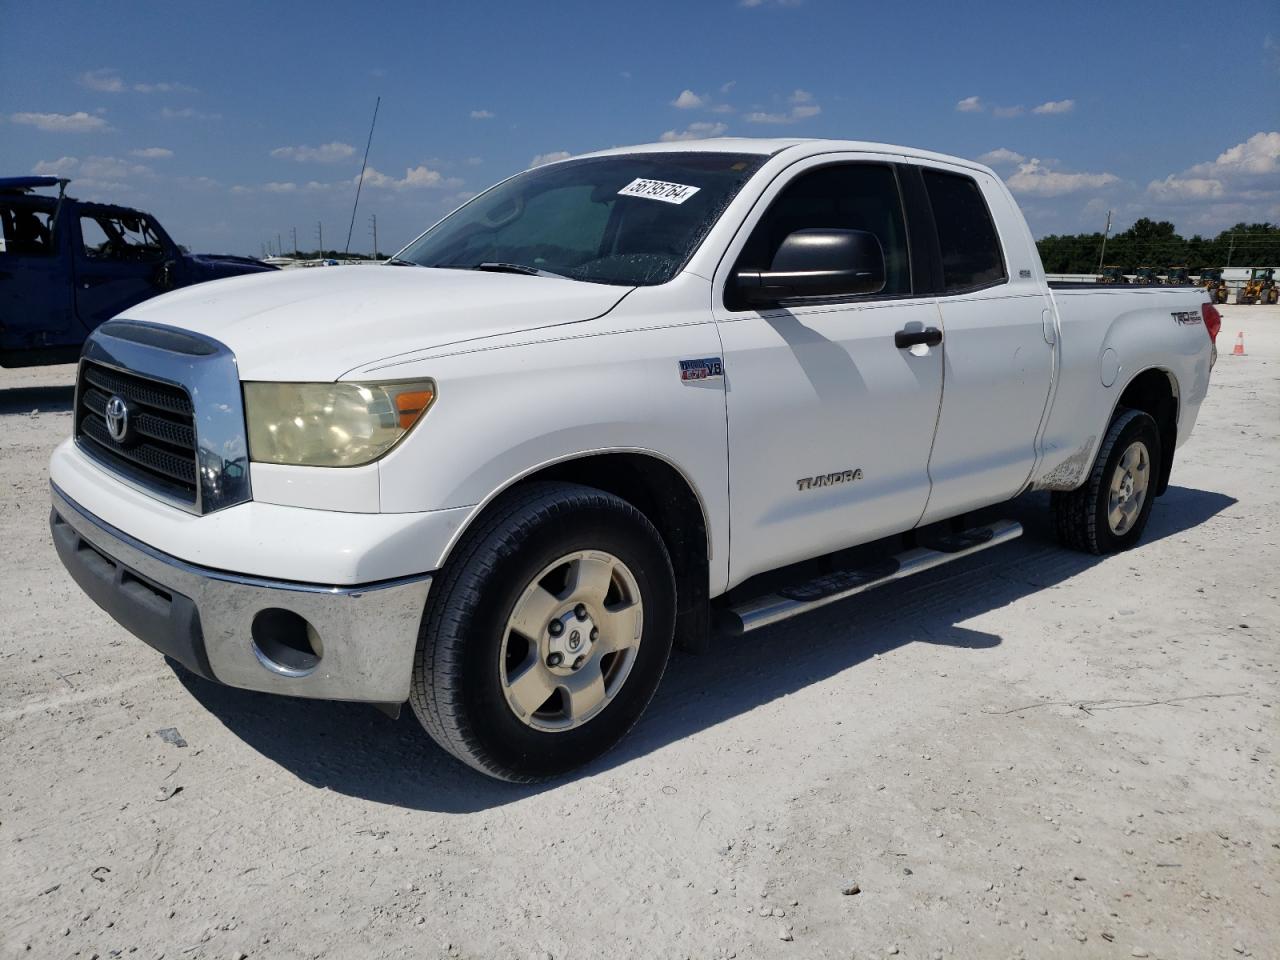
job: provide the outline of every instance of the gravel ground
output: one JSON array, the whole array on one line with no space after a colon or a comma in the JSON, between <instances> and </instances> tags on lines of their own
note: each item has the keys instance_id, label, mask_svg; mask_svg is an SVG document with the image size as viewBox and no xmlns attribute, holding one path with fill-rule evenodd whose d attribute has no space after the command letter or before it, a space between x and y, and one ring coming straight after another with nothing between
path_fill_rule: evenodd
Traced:
<instances>
[{"instance_id":1,"label":"gravel ground","mask_svg":"<svg viewBox=\"0 0 1280 960\"><path fill-rule=\"evenodd\" d=\"M1280 951L1280 807L1276 786L1280 467L1280 308L1228 308L1211 394L1140 548L1102 561L1056 548L1042 495L1013 505L1028 534L1013 544L694 656L677 655L647 716L618 750L571 781L534 788L505 786L474 775L434 747L407 714L395 722L364 706L281 700L222 688L179 674L90 605L62 571L47 537L46 458L70 428L71 367L0 372L0 520L6 556L0 602L0 957L494 958L931 957L1276 957ZM1229 356L1238 329L1246 334L1246 357Z\"/></svg>"}]
</instances>

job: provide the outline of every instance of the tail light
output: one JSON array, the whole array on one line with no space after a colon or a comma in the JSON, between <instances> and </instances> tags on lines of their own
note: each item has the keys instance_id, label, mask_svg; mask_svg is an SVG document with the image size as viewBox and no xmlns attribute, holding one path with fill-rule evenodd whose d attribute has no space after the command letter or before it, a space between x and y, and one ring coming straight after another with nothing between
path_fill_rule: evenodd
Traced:
<instances>
[{"instance_id":1,"label":"tail light","mask_svg":"<svg viewBox=\"0 0 1280 960\"><path fill-rule=\"evenodd\" d=\"M1213 304L1207 302L1202 304L1202 316L1206 329L1211 340L1215 343L1221 327L1222 323L1221 315Z\"/></svg>"}]
</instances>

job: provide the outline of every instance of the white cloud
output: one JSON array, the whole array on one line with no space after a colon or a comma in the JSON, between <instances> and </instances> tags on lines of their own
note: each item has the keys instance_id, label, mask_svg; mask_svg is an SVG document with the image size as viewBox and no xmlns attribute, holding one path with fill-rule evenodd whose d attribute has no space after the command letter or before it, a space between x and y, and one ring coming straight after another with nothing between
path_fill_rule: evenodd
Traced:
<instances>
[{"instance_id":1,"label":"white cloud","mask_svg":"<svg viewBox=\"0 0 1280 960\"><path fill-rule=\"evenodd\" d=\"M695 140L721 136L727 129L727 125L722 122L709 122L702 121L689 124L683 131L669 130L660 135L659 140L663 142L671 142Z\"/></svg>"},{"instance_id":2,"label":"white cloud","mask_svg":"<svg viewBox=\"0 0 1280 960\"><path fill-rule=\"evenodd\" d=\"M109 156L89 156L80 163L79 177L106 180L122 180L132 177L153 175L153 171L150 167Z\"/></svg>"},{"instance_id":3,"label":"white cloud","mask_svg":"<svg viewBox=\"0 0 1280 960\"><path fill-rule=\"evenodd\" d=\"M118 93L126 91L126 86L117 70L106 68L83 72L79 78L80 84L86 88L100 92Z\"/></svg>"},{"instance_id":4,"label":"white cloud","mask_svg":"<svg viewBox=\"0 0 1280 960\"><path fill-rule=\"evenodd\" d=\"M1151 181L1147 187L1148 194L1158 200L1169 201L1215 199L1223 196L1225 192L1223 183L1216 179L1188 177L1180 177L1171 174L1162 180Z\"/></svg>"},{"instance_id":5,"label":"white cloud","mask_svg":"<svg viewBox=\"0 0 1280 960\"><path fill-rule=\"evenodd\" d=\"M530 167L535 167L562 160L567 159L571 156L570 152L561 150L535 155L530 162Z\"/></svg>"},{"instance_id":6,"label":"white cloud","mask_svg":"<svg viewBox=\"0 0 1280 960\"><path fill-rule=\"evenodd\" d=\"M216 113L205 113L190 107L179 108L175 109L165 107L160 112L160 116L165 119L186 119L217 120L221 119L221 115Z\"/></svg>"},{"instance_id":7,"label":"white cloud","mask_svg":"<svg viewBox=\"0 0 1280 960\"><path fill-rule=\"evenodd\" d=\"M477 166L483 164L483 158L478 156L474 156L466 158L466 164L472 166Z\"/></svg>"},{"instance_id":8,"label":"white cloud","mask_svg":"<svg viewBox=\"0 0 1280 960\"><path fill-rule=\"evenodd\" d=\"M796 7L802 4L805 0L739 0L739 6L746 8L758 8L766 6L785 7Z\"/></svg>"},{"instance_id":9,"label":"white cloud","mask_svg":"<svg viewBox=\"0 0 1280 960\"><path fill-rule=\"evenodd\" d=\"M141 93L192 93L197 92L195 88L185 84L173 82L159 82L151 83L143 82L129 83L125 81L118 70L113 68L102 68L82 73L79 78L80 85L99 92L122 93L130 90Z\"/></svg>"},{"instance_id":10,"label":"white cloud","mask_svg":"<svg viewBox=\"0 0 1280 960\"><path fill-rule=\"evenodd\" d=\"M1147 186L1148 195L1159 201L1189 203L1214 201L1227 204L1249 201L1261 206L1280 200L1280 132L1260 132L1222 152L1215 160L1197 164L1179 174L1170 174L1163 179L1151 181Z\"/></svg>"},{"instance_id":11,"label":"white cloud","mask_svg":"<svg viewBox=\"0 0 1280 960\"><path fill-rule=\"evenodd\" d=\"M1236 145L1223 152L1212 162L1199 164L1191 168L1191 172L1196 174L1235 177L1250 175L1268 175L1280 173L1280 132L1258 132L1242 143Z\"/></svg>"},{"instance_id":12,"label":"white cloud","mask_svg":"<svg viewBox=\"0 0 1280 960\"><path fill-rule=\"evenodd\" d=\"M35 126L39 130L46 132L102 132L110 129L106 121L101 117L81 111L70 114L22 112L10 114L10 120L15 123Z\"/></svg>"},{"instance_id":13,"label":"white cloud","mask_svg":"<svg viewBox=\"0 0 1280 960\"><path fill-rule=\"evenodd\" d=\"M696 109L701 108L707 105L708 101L705 95L699 95L688 89L684 89L671 103L671 105L680 109Z\"/></svg>"},{"instance_id":14,"label":"white cloud","mask_svg":"<svg viewBox=\"0 0 1280 960\"><path fill-rule=\"evenodd\" d=\"M33 167L32 172L39 175L66 175L75 171L79 162L76 157L64 156L56 160L50 161L40 161Z\"/></svg>"},{"instance_id":15,"label":"white cloud","mask_svg":"<svg viewBox=\"0 0 1280 960\"><path fill-rule=\"evenodd\" d=\"M1074 98L1055 101L1049 101L1032 108L1032 113L1040 115L1044 115L1065 114L1073 111L1075 106Z\"/></svg>"},{"instance_id":16,"label":"white cloud","mask_svg":"<svg viewBox=\"0 0 1280 960\"><path fill-rule=\"evenodd\" d=\"M795 123L819 115L822 109L814 100L812 94L805 90L797 89L787 98L791 108L785 112L768 112L758 111L747 113L743 118L751 123L781 125Z\"/></svg>"},{"instance_id":17,"label":"white cloud","mask_svg":"<svg viewBox=\"0 0 1280 960\"><path fill-rule=\"evenodd\" d=\"M491 119L495 117L494 113L486 109L480 109L476 110L471 110L470 115L471 119Z\"/></svg>"},{"instance_id":18,"label":"white cloud","mask_svg":"<svg viewBox=\"0 0 1280 960\"><path fill-rule=\"evenodd\" d=\"M1032 158L1019 164L1016 172L1006 179L1006 183L1013 192L1032 196L1053 197L1085 190L1097 190L1119 182L1119 178L1112 173L1074 173L1058 171L1045 166L1039 158Z\"/></svg>"},{"instance_id":19,"label":"white cloud","mask_svg":"<svg viewBox=\"0 0 1280 960\"><path fill-rule=\"evenodd\" d=\"M1025 112L1025 108L1019 105L1013 106L995 106L992 111L994 116L998 118L1010 118L1020 116Z\"/></svg>"},{"instance_id":20,"label":"white cloud","mask_svg":"<svg viewBox=\"0 0 1280 960\"><path fill-rule=\"evenodd\" d=\"M168 159L173 157L174 152L168 148L156 147L150 147L131 150L129 155L145 159Z\"/></svg>"},{"instance_id":21,"label":"white cloud","mask_svg":"<svg viewBox=\"0 0 1280 960\"><path fill-rule=\"evenodd\" d=\"M990 166L1010 165L1023 163L1027 158L1023 155L1014 151L1001 147L983 154L977 159Z\"/></svg>"},{"instance_id":22,"label":"white cloud","mask_svg":"<svg viewBox=\"0 0 1280 960\"><path fill-rule=\"evenodd\" d=\"M736 84L737 80L732 80L720 85L719 92L723 94L729 94Z\"/></svg>"},{"instance_id":23,"label":"white cloud","mask_svg":"<svg viewBox=\"0 0 1280 960\"><path fill-rule=\"evenodd\" d=\"M270 156L279 159L288 159L300 162L336 163L351 158L356 151L354 146L343 142L334 141L313 147L305 145L279 147L270 151Z\"/></svg>"},{"instance_id":24,"label":"white cloud","mask_svg":"<svg viewBox=\"0 0 1280 960\"><path fill-rule=\"evenodd\" d=\"M33 169L33 173L48 175L73 175L81 179L118 183L132 177L142 177L153 176L154 172L150 167L111 156L95 156L80 159L66 155L54 161L39 161Z\"/></svg>"},{"instance_id":25,"label":"white cloud","mask_svg":"<svg viewBox=\"0 0 1280 960\"><path fill-rule=\"evenodd\" d=\"M381 172L370 166L364 174L364 183L370 187L397 190L440 188L461 186L462 181L455 178L446 178L438 171L423 165L407 168L404 177L398 179ZM354 183L359 179L357 175L352 181Z\"/></svg>"},{"instance_id":26,"label":"white cloud","mask_svg":"<svg viewBox=\"0 0 1280 960\"><path fill-rule=\"evenodd\" d=\"M298 188L297 184L293 182L268 182L262 186L262 190L269 193L290 193L295 192Z\"/></svg>"},{"instance_id":27,"label":"white cloud","mask_svg":"<svg viewBox=\"0 0 1280 960\"><path fill-rule=\"evenodd\" d=\"M156 83L135 83L132 87L133 91L144 93L192 93L199 92L193 87L185 84L172 82L160 82Z\"/></svg>"},{"instance_id":28,"label":"white cloud","mask_svg":"<svg viewBox=\"0 0 1280 960\"><path fill-rule=\"evenodd\" d=\"M982 112L985 108L978 96L969 96L958 101L955 106L955 110L959 112Z\"/></svg>"}]
</instances>

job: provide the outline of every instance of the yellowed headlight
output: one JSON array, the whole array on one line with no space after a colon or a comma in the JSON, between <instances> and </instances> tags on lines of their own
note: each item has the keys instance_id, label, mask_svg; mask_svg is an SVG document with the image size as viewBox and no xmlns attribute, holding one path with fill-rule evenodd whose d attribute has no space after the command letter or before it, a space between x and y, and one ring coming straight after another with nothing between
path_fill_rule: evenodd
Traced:
<instances>
[{"instance_id":1,"label":"yellowed headlight","mask_svg":"<svg viewBox=\"0 0 1280 960\"><path fill-rule=\"evenodd\" d=\"M256 462L329 467L352 467L372 462L387 453L423 418L436 397L436 386L431 380L372 383L347 383L244 382L244 391L250 459Z\"/></svg>"}]
</instances>

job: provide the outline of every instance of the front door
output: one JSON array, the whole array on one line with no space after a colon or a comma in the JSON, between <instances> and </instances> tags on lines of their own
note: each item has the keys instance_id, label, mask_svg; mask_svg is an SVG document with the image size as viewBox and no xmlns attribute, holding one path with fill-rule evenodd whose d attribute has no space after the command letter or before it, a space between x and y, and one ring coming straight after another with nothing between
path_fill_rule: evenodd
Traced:
<instances>
[{"instance_id":1,"label":"front door","mask_svg":"<svg viewBox=\"0 0 1280 960\"><path fill-rule=\"evenodd\" d=\"M75 280L77 313L82 324L90 331L135 304L163 292L158 282L160 268L166 257L165 245L149 218L134 211L105 206L82 205L79 220L80 243L75 244Z\"/></svg>"},{"instance_id":2,"label":"front door","mask_svg":"<svg viewBox=\"0 0 1280 960\"><path fill-rule=\"evenodd\" d=\"M717 271L716 291L725 291L729 276L739 270L767 270L784 237L804 227L868 230L879 238L886 260L886 286L877 294L830 301L791 301L766 309L748 309L719 294L715 306L724 349L731 509L731 585L763 571L908 529L919 520L931 492L927 466L941 399L944 372L940 345L898 346L895 335L941 328L935 298L914 293L927 282L914 277L897 171L892 163L831 156L799 162L769 187Z\"/></svg>"}]
</instances>

